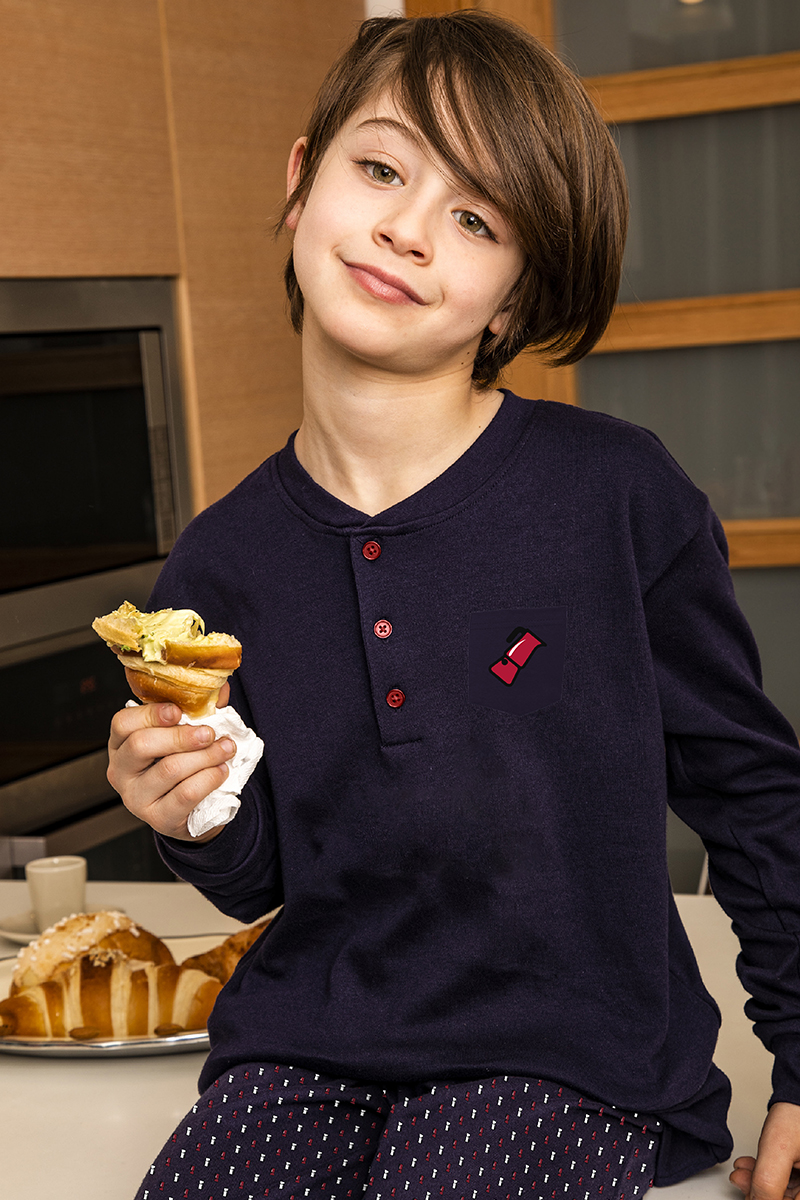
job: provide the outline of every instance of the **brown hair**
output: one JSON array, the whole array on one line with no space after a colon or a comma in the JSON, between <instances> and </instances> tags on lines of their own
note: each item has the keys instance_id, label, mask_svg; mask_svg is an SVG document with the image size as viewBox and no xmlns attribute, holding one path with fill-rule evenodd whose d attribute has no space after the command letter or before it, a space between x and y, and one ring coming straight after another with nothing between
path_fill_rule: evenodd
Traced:
<instances>
[{"instance_id":1,"label":"brown hair","mask_svg":"<svg viewBox=\"0 0 800 1200\"><path fill-rule=\"evenodd\" d=\"M370 100L387 91L457 180L496 207L509 225L527 260L508 301L510 317L502 334L483 333L472 376L478 387L491 387L500 371L527 346L538 349L553 366L577 362L593 348L608 323L618 291L627 222L627 192L622 165L611 135L578 79L544 46L512 22L480 11L462 10L441 17L377 18L364 22L355 41L329 71L320 90L310 121L298 183L279 220L279 230L294 207L307 199L322 158L345 123ZM298 333L302 329L303 301L290 255L284 271L292 322Z\"/></svg>"}]
</instances>

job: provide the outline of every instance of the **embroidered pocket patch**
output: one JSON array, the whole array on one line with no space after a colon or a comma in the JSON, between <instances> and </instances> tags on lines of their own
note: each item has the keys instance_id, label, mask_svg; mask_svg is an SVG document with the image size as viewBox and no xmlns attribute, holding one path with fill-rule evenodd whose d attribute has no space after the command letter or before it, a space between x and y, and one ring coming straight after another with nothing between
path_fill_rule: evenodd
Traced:
<instances>
[{"instance_id":1,"label":"embroidered pocket patch","mask_svg":"<svg viewBox=\"0 0 800 1200\"><path fill-rule=\"evenodd\" d=\"M558 702L561 698L566 638L566 607L551 608L498 610L471 614L469 652L469 701L473 703L519 715L528 715Z\"/></svg>"}]
</instances>

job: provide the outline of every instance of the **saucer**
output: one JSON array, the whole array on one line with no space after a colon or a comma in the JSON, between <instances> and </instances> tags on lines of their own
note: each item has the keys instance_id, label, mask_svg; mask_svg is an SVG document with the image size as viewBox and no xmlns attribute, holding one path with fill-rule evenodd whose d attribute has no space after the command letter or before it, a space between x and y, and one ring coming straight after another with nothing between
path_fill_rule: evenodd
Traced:
<instances>
[{"instance_id":1,"label":"saucer","mask_svg":"<svg viewBox=\"0 0 800 1200\"><path fill-rule=\"evenodd\" d=\"M19 945L27 945L40 936L39 932L36 926L33 910L11 916L0 918L0 937ZM104 910L93 907L84 910L88 913ZM121 911L119 908L113 911Z\"/></svg>"},{"instance_id":2,"label":"saucer","mask_svg":"<svg viewBox=\"0 0 800 1200\"><path fill-rule=\"evenodd\" d=\"M0 936L16 944L25 945L29 943L39 936L33 910L15 915L0 918Z\"/></svg>"}]
</instances>

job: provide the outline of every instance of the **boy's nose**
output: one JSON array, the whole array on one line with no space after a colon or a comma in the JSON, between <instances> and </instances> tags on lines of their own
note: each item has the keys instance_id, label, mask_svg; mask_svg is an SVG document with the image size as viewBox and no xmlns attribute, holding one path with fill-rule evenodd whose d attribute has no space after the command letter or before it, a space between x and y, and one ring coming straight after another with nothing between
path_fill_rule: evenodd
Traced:
<instances>
[{"instance_id":1,"label":"boy's nose","mask_svg":"<svg viewBox=\"0 0 800 1200\"><path fill-rule=\"evenodd\" d=\"M419 262L429 261L434 250L429 225L424 214L415 207L403 205L388 213L376 224L374 235L376 242L384 247L390 247L399 255L409 255Z\"/></svg>"}]
</instances>

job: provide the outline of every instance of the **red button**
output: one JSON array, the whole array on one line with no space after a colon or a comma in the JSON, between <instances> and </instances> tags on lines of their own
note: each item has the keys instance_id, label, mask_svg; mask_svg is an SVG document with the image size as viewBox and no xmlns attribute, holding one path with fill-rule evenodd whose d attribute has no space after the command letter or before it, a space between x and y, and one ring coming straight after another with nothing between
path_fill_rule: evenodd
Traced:
<instances>
[{"instance_id":1,"label":"red button","mask_svg":"<svg viewBox=\"0 0 800 1200\"><path fill-rule=\"evenodd\" d=\"M380 544L375 541L367 541L362 548L362 553L365 558L370 561L373 561L380 557L382 550Z\"/></svg>"},{"instance_id":2,"label":"red button","mask_svg":"<svg viewBox=\"0 0 800 1200\"><path fill-rule=\"evenodd\" d=\"M386 697L386 701L389 706L393 708L400 708L404 703L406 698L404 693L400 689L394 688L389 691Z\"/></svg>"},{"instance_id":3,"label":"red button","mask_svg":"<svg viewBox=\"0 0 800 1200\"><path fill-rule=\"evenodd\" d=\"M390 622L386 620L380 620L374 624L374 632L376 636L382 639L388 638L392 632L392 626Z\"/></svg>"}]
</instances>

